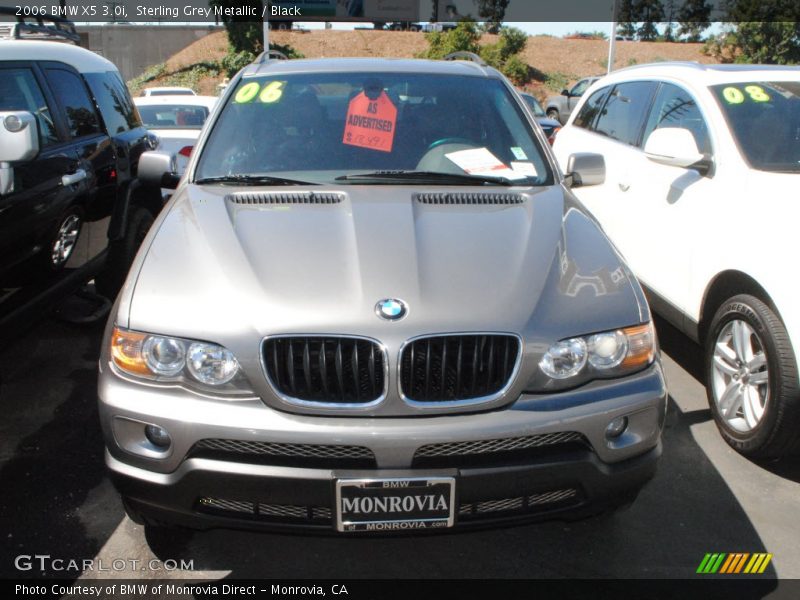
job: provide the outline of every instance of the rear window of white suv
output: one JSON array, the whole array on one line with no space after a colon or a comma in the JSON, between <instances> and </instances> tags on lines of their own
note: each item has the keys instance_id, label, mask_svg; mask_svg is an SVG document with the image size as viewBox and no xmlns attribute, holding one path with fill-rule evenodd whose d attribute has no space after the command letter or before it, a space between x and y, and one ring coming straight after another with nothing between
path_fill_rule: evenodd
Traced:
<instances>
[{"instance_id":1,"label":"rear window of white suv","mask_svg":"<svg viewBox=\"0 0 800 600\"><path fill-rule=\"evenodd\" d=\"M757 81L712 86L711 89L743 154L754 169L776 172L800 172L800 82Z\"/></svg>"}]
</instances>

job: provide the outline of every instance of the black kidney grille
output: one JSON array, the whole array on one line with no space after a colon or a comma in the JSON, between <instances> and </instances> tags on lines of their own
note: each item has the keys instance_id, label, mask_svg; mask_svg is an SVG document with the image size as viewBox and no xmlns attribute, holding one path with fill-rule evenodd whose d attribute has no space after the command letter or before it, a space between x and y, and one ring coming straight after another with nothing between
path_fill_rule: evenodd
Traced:
<instances>
[{"instance_id":1,"label":"black kidney grille","mask_svg":"<svg viewBox=\"0 0 800 600\"><path fill-rule=\"evenodd\" d=\"M264 360L270 380L279 392L294 399L321 403L344 404L369 403L381 397L384 391L385 379L385 359L382 349L373 341L362 339L330 337L287 337L267 340L264 345Z\"/></svg>"},{"instance_id":2,"label":"black kidney grille","mask_svg":"<svg viewBox=\"0 0 800 600\"><path fill-rule=\"evenodd\" d=\"M508 383L513 373L520 349L519 341L515 336L501 335L460 335L433 337L415 340L404 347L401 358L401 387L404 395L410 400L422 402L438 402L468 400L492 395L502 390Z\"/></svg>"}]
</instances>

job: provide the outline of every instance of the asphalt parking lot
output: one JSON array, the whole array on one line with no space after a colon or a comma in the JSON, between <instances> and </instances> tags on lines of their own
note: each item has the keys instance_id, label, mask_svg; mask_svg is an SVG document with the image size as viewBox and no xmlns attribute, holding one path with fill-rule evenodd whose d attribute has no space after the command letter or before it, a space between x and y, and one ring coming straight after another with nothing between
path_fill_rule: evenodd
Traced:
<instances>
[{"instance_id":1,"label":"asphalt parking lot","mask_svg":"<svg viewBox=\"0 0 800 600\"><path fill-rule=\"evenodd\" d=\"M757 465L733 452L721 440L712 421L699 377L700 351L689 340L662 323L658 323L671 395L662 459L656 478L646 487L632 508L608 518L569 523L552 522L499 530L419 538L402 537L349 539L224 531L155 535L126 519L118 497L104 474L102 441L95 404L96 366L102 326L76 326L48 317L0 350L0 488L0 536L3 540L0 564L0 578L51 576L92 578L97 576L213 578L691 578L707 552L770 552L774 557L763 578L800 578L800 542L797 513L800 484L800 460ZM193 570L157 571L139 569L113 573L40 570L35 564L26 572L15 567L16 556L37 554L68 559L136 560L145 565L149 559L192 561Z\"/></svg>"}]
</instances>

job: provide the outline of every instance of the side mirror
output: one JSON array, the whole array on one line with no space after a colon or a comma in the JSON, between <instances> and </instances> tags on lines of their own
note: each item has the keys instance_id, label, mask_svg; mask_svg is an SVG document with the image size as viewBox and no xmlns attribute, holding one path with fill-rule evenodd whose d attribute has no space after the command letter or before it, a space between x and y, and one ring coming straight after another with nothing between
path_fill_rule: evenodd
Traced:
<instances>
[{"instance_id":1,"label":"side mirror","mask_svg":"<svg viewBox=\"0 0 800 600\"><path fill-rule=\"evenodd\" d=\"M19 111L12 112L0 112L0 195L6 195L13 192L14 182L13 167L11 163L31 160L39 153L38 129L35 117L29 112Z\"/></svg>"},{"instance_id":2,"label":"side mirror","mask_svg":"<svg viewBox=\"0 0 800 600\"><path fill-rule=\"evenodd\" d=\"M565 89L564 88L561 92L561 95L568 97L570 97L571 94L570 94L569 90Z\"/></svg>"},{"instance_id":3,"label":"side mirror","mask_svg":"<svg viewBox=\"0 0 800 600\"><path fill-rule=\"evenodd\" d=\"M578 187L604 184L606 172L604 157L600 154L590 153L576 153L570 155L567 162L567 173L566 177L571 188Z\"/></svg>"},{"instance_id":4,"label":"side mirror","mask_svg":"<svg viewBox=\"0 0 800 600\"><path fill-rule=\"evenodd\" d=\"M672 166L696 169L704 175L710 171L712 164L711 159L699 151L694 137L688 129L682 128L661 128L653 131L648 138L644 148L645 155L651 160L657 163Z\"/></svg>"},{"instance_id":5,"label":"side mirror","mask_svg":"<svg viewBox=\"0 0 800 600\"><path fill-rule=\"evenodd\" d=\"M155 151L143 152L139 159L138 166L138 177L142 184L151 187L171 189L175 189L180 181L180 176L177 171L176 157L172 154Z\"/></svg>"}]
</instances>

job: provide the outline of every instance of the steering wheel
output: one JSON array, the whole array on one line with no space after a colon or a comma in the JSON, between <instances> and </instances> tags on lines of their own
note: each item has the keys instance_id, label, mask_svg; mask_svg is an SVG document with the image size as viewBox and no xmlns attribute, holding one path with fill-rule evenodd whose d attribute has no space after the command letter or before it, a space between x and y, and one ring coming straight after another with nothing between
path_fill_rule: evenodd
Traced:
<instances>
[{"instance_id":1,"label":"steering wheel","mask_svg":"<svg viewBox=\"0 0 800 600\"><path fill-rule=\"evenodd\" d=\"M474 146L474 143L470 140L464 138L456 137L448 137L437 140L430 144L426 151L427 152L439 146L446 144L463 144L467 145Z\"/></svg>"}]
</instances>

